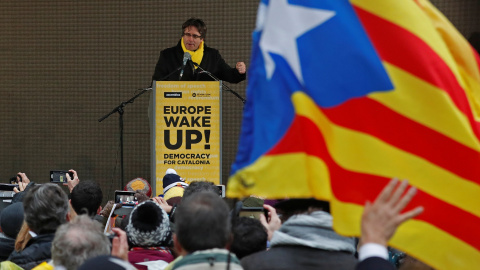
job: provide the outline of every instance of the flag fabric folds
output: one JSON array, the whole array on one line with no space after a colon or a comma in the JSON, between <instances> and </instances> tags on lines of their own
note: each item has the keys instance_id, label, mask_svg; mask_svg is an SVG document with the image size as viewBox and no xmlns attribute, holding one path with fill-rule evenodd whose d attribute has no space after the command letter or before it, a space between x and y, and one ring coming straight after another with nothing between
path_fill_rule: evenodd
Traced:
<instances>
[{"instance_id":1,"label":"flag fabric folds","mask_svg":"<svg viewBox=\"0 0 480 270\"><path fill-rule=\"evenodd\" d=\"M359 235L361 214L366 200L372 201L392 177L407 179L419 192L408 208L424 205L424 213L401 226L390 244L439 269L476 269L480 263L480 132L480 57L440 12L426 0L357 0L303 1L272 0L260 2L256 28L253 34L252 56L247 93L247 98L237 156L227 188L227 196L234 197L257 195L272 198L316 198L330 201L335 231L347 235Z\"/></svg>"}]
</instances>

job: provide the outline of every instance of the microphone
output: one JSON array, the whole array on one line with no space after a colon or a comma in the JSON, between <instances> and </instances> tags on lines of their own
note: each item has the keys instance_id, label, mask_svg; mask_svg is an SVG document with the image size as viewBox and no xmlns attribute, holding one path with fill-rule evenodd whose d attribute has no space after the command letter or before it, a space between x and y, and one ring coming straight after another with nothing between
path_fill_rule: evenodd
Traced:
<instances>
[{"instance_id":1,"label":"microphone","mask_svg":"<svg viewBox=\"0 0 480 270\"><path fill-rule=\"evenodd\" d=\"M190 61L188 61L190 66L192 69L193 74L195 75L196 71L195 67L192 60L190 58Z\"/></svg>"},{"instance_id":2,"label":"microphone","mask_svg":"<svg viewBox=\"0 0 480 270\"><path fill-rule=\"evenodd\" d=\"M186 65L188 60L191 60L191 54L189 52L185 52L183 57L183 61L180 74L179 77L179 81L180 81L183 75L184 71Z\"/></svg>"}]
</instances>

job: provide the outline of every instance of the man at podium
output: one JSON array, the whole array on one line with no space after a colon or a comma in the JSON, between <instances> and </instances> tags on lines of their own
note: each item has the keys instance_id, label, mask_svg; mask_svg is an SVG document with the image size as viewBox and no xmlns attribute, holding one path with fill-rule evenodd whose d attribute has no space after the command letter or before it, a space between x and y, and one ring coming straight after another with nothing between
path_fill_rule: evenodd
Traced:
<instances>
[{"instance_id":1,"label":"man at podium","mask_svg":"<svg viewBox=\"0 0 480 270\"><path fill-rule=\"evenodd\" d=\"M176 46L162 50L158 61L156 65L154 74L152 80L158 81L173 72L171 75L164 79L172 81L209 81L214 80L206 73L209 72L219 79L225 81L232 83L237 83L246 79L246 66L244 62L237 62L235 68L230 67L223 59L218 50L206 46L204 41L207 33L207 28L205 24L201 19L195 18L189 18L182 26L182 37ZM188 62L185 66L186 59L191 57L191 61L200 65L200 69ZM180 68L176 73L174 71L183 65L185 65L182 73ZM187 51L190 55L188 56Z\"/></svg>"}]
</instances>

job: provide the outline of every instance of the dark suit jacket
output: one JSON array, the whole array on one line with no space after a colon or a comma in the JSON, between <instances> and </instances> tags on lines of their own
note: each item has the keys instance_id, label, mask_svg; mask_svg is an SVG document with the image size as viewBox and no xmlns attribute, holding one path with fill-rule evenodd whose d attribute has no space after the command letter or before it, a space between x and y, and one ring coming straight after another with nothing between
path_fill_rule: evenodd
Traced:
<instances>
[{"instance_id":1,"label":"dark suit jacket","mask_svg":"<svg viewBox=\"0 0 480 270\"><path fill-rule=\"evenodd\" d=\"M246 79L246 74L240 74L235 68L231 68L223 59L218 50L204 46L204 54L201 62L200 67L214 75L221 80L233 83L237 83ZM172 72L174 73L165 79L169 81L179 81L180 70L174 72L178 68L182 65L184 53L180 42L175 46L161 51L159 59L156 65L155 71L152 77L152 80L159 81ZM200 69L198 68L194 74L192 66L188 65L185 68L183 76L181 80L184 81L214 81L206 73L200 74Z\"/></svg>"},{"instance_id":2,"label":"dark suit jacket","mask_svg":"<svg viewBox=\"0 0 480 270\"><path fill-rule=\"evenodd\" d=\"M15 239L10 238L5 236L1 236L3 237L0 237L0 261L6 261L14 249L15 243Z\"/></svg>"},{"instance_id":3,"label":"dark suit jacket","mask_svg":"<svg viewBox=\"0 0 480 270\"><path fill-rule=\"evenodd\" d=\"M53 234L43 234L33 238L29 240L24 250L18 252L14 250L9 256L8 260L16 264L26 270L32 269L39 264L43 262L51 259L51 248L53 240L55 235Z\"/></svg>"},{"instance_id":4,"label":"dark suit jacket","mask_svg":"<svg viewBox=\"0 0 480 270\"><path fill-rule=\"evenodd\" d=\"M384 259L379 257L370 257L358 263L355 269L358 270L395 270L395 268L391 263Z\"/></svg>"},{"instance_id":5,"label":"dark suit jacket","mask_svg":"<svg viewBox=\"0 0 480 270\"><path fill-rule=\"evenodd\" d=\"M338 270L354 270L357 260L354 255L346 252L336 251L329 251L302 246L274 246L269 250L255 253L246 257L242 258L241 263L242 267L246 270L290 270L294 269L311 270L333 269Z\"/></svg>"}]
</instances>

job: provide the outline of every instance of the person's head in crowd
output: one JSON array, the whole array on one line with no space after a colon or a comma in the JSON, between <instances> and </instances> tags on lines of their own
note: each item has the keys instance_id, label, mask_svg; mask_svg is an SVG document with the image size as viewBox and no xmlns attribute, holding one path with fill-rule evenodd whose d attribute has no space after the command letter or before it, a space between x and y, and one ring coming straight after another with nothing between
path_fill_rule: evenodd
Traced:
<instances>
[{"instance_id":1,"label":"person's head in crowd","mask_svg":"<svg viewBox=\"0 0 480 270\"><path fill-rule=\"evenodd\" d=\"M291 217L295 215L302 214L309 214L316 211L323 211L329 213L330 211L330 206L328 202L314 199L289 199L278 202L274 207L276 208L282 222L283 223Z\"/></svg>"},{"instance_id":2,"label":"person's head in crowd","mask_svg":"<svg viewBox=\"0 0 480 270\"><path fill-rule=\"evenodd\" d=\"M81 181L74 187L71 193L71 205L74 210L78 215L82 214L86 214L92 217L96 215L101 205L103 199L103 195L102 191L100 187L96 182L92 181Z\"/></svg>"},{"instance_id":3,"label":"person's head in crowd","mask_svg":"<svg viewBox=\"0 0 480 270\"><path fill-rule=\"evenodd\" d=\"M191 18L183 23L182 28L182 33L184 45L186 49L192 51L196 51L204 40L206 36L207 32L207 27L203 20L196 18Z\"/></svg>"},{"instance_id":4,"label":"person's head in crowd","mask_svg":"<svg viewBox=\"0 0 480 270\"><path fill-rule=\"evenodd\" d=\"M247 217L239 217L234 221L233 228L233 241L231 247L231 251L240 259L253 253L266 250L267 246L267 239L268 235L266 230L259 220L253 218Z\"/></svg>"},{"instance_id":5,"label":"person's head in crowd","mask_svg":"<svg viewBox=\"0 0 480 270\"><path fill-rule=\"evenodd\" d=\"M210 192L198 192L186 198L177 209L174 240L175 246L181 255L185 255L193 252L198 251L216 248L222 249L226 248L231 238L231 227L229 215L229 209L225 202L216 193Z\"/></svg>"},{"instance_id":6,"label":"person's head in crowd","mask_svg":"<svg viewBox=\"0 0 480 270\"><path fill-rule=\"evenodd\" d=\"M51 259L51 247L55 232L59 226L67 222L67 215L69 210L69 206L67 194L58 185L49 183L47 184L35 185L30 188L23 199L24 211L24 217L27 228L23 226L16 240L22 239L22 244L15 242L15 250L9 255L8 260L16 264L24 269L30 269L41 263ZM35 236L31 236L29 231L33 232Z\"/></svg>"},{"instance_id":7,"label":"person's head in crowd","mask_svg":"<svg viewBox=\"0 0 480 270\"><path fill-rule=\"evenodd\" d=\"M116 257L108 255L102 255L104 256L99 256L88 260L77 269L80 270L132 270L136 270L136 268L134 267L129 263Z\"/></svg>"},{"instance_id":8,"label":"person's head in crowd","mask_svg":"<svg viewBox=\"0 0 480 270\"><path fill-rule=\"evenodd\" d=\"M185 189L183 196L183 200L187 199L187 198L196 193L203 192L212 192L218 195L219 193L218 187L212 182L204 181L195 181L190 183L188 187L186 188Z\"/></svg>"},{"instance_id":9,"label":"person's head in crowd","mask_svg":"<svg viewBox=\"0 0 480 270\"><path fill-rule=\"evenodd\" d=\"M67 221L67 214L69 209L68 204L68 198L65 192L57 185L49 183L48 184L36 185L27 192L23 201L24 206L25 220L31 231L38 234L54 233L59 226Z\"/></svg>"},{"instance_id":10,"label":"person's head in crowd","mask_svg":"<svg viewBox=\"0 0 480 270\"><path fill-rule=\"evenodd\" d=\"M130 191L142 193L149 197L152 195L152 189L150 185L147 180L146 180L142 178L138 177L136 178L131 180L125 185L124 190L126 191Z\"/></svg>"},{"instance_id":11,"label":"person's head in crowd","mask_svg":"<svg viewBox=\"0 0 480 270\"><path fill-rule=\"evenodd\" d=\"M164 198L169 205L178 204L181 200L184 193L185 188L188 187L188 184L184 182L184 180L179 176L175 170L170 168L166 172L165 176L163 178L163 186Z\"/></svg>"},{"instance_id":12,"label":"person's head in crowd","mask_svg":"<svg viewBox=\"0 0 480 270\"><path fill-rule=\"evenodd\" d=\"M6 236L12 239L16 238L24 221L23 203L19 202L7 206L0 214L0 227L4 234Z\"/></svg>"},{"instance_id":13,"label":"person's head in crowd","mask_svg":"<svg viewBox=\"0 0 480 270\"><path fill-rule=\"evenodd\" d=\"M68 223L61 225L57 230L52 245L52 259L55 266L62 266L66 268L66 270L75 270L88 259L102 255L106 255L110 254L111 244L107 237L102 231L101 224L93 220L86 215L78 215L75 219Z\"/></svg>"},{"instance_id":14,"label":"person's head in crowd","mask_svg":"<svg viewBox=\"0 0 480 270\"><path fill-rule=\"evenodd\" d=\"M20 176L17 175L10 178L10 184L17 184L19 182Z\"/></svg>"},{"instance_id":15,"label":"person's head in crowd","mask_svg":"<svg viewBox=\"0 0 480 270\"><path fill-rule=\"evenodd\" d=\"M6 206L0 214L0 222L1 230L4 234L0 234L0 261L6 261L13 250L14 252L16 238L24 221L23 204L20 202Z\"/></svg>"},{"instance_id":16,"label":"person's head in crowd","mask_svg":"<svg viewBox=\"0 0 480 270\"><path fill-rule=\"evenodd\" d=\"M129 216L129 221L125 229L129 243L133 247L159 247L172 246L172 234L168 214L156 203L152 201L145 201L134 208Z\"/></svg>"}]
</instances>

